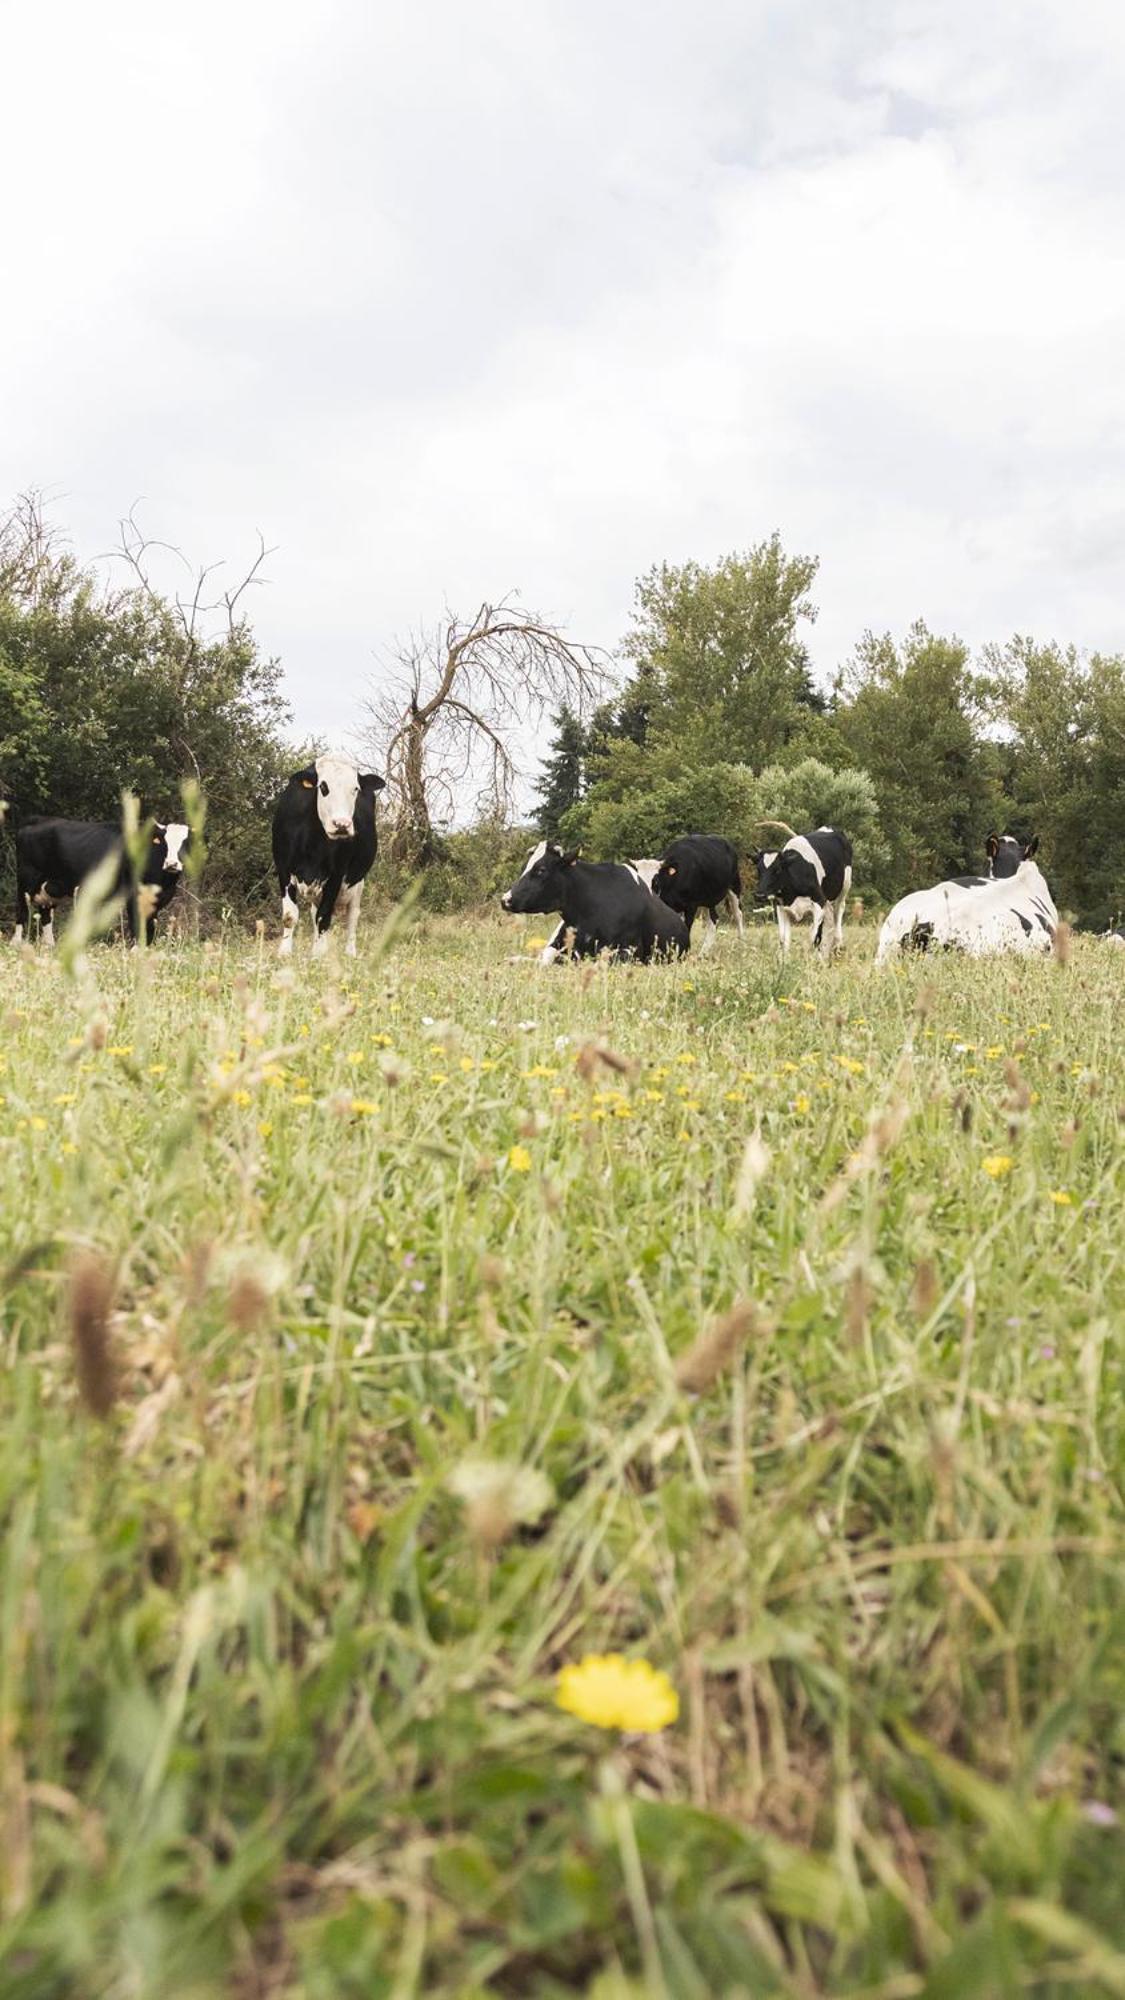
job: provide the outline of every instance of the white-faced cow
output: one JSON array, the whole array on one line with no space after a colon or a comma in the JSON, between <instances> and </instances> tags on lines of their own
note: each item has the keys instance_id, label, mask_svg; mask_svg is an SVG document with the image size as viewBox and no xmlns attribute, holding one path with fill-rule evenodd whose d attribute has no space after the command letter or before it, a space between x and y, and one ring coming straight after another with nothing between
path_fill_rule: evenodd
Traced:
<instances>
[{"instance_id":1,"label":"white-faced cow","mask_svg":"<svg viewBox=\"0 0 1125 2000\"><path fill-rule=\"evenodd\" d=\"M791 925L810 915L813 921L812 947L820 946L826 957L842 942L844 909L851 886L853 851L849 838L840 830L822 826L806 834L794 835L780 851L753 853L757 872L756 901L774 901L782 953L789 950ZM826 922L830 910L833 923Z\"/></svg>"},{"instance_id":2,"label":"white-faced cow","mask_svg":"<svg viewBox=\"0 0 1125 2000\"><path fill-rule=\"evenodd\" d=\"M172 901L181 880L191 834L186 824L155 822L149 835L142 867L137 875L125 846L121 824L41 817L26 821L16 833L16 942L21 941L26 922L30 939L33 913L39 913L43 943L54 944L54 909L58 903L75 894L81 885L110 855L117 855L119 865L110 893L124 898L125 917L131 939L136 942L143 916L147 943L153 941L157 916Z\"/></svg>"},{"instance_id":3,"label":"white-faced cow","mask_svg":"<svg viewBox=\"0 0 1125 2000\"><path fill-rule=\"evenodd\" d=\"M706 953L714 943L719 907L725 903L729 908L741 935L744 929L740 901L742 890L737 852L731 842L719 836L688 835L672 842L662 859L652 883L653 893L684 918L689 936L698 910L707 911L710 927L703 948Z\"/></svg>"},{"instance_id":4,"label":"white-faced cow","mask_svg":"<svg viewBox=\"0 0 1125 2000\"><path fill-rule=\"evenodd\" d=\"M545 841L534 849L521 876L500 898L502 908L516 914L560 912L564 945L569 935L574 956L595 956L604 950L619 958L631 958L646 963L654 956L679 956L689 948L688 933L682 919L651 893L634 869L624 864L582 862L576 852L563 853L559 847ZM557 957L559 948L552 942L546 951Z\"/></svg>"},{"instance_id":5,"label":"white-faced cow","mask_svg":"<svg viewBox=\"0 0 1125 2000\"><path fill-rule=\"evenodd\" d=\"M986 844L988 873L954 876L925 890L908 893L893 906L881 928L875 962L880 965L897 948L926 948L931 941L952 942L948 934L953 921L952 912L965 904L972 906L976 898L999 882L1013 881L1022 865L1032 861L1040 846L1037 836L1023 843L1010 834L989 834ZM1050 918L1052 927L1057 924L1057 913Z\"/></svg>"},{"instance_id":6,"label":"white-faced cow","mask_svg":"<svg viewBox=\"0 0 1125 2000\"><path fill-rule=\"evenodd\" d=\"M916 893L894 907L881 928L875 963L881 966L894 951L947 947L975 957L1003 954L1050 953L1058 924L1058 913L1046 882L1034 859L1022 860L1014 875L993 879L967 888L946 882L929 891Z\"/></svg>"},{"instance_id":7,"label":"white-faced cow","mask_svg":"<svg viewBox=\"0 0 1125 2000\"><path fill-rule=\"evenodd\" d=\"M309 900L315 909L314 958L327 949L327 935L338 902L346 912L346 953L354 957L362 887L376 857L375 795L385 786L383 777L361 771L348 757L325 754L293 774L275 809L272 834L273 854L282 896L282 936L279 949L283 957L291 953L302 900Z\"/></svg>"}]
</instances>

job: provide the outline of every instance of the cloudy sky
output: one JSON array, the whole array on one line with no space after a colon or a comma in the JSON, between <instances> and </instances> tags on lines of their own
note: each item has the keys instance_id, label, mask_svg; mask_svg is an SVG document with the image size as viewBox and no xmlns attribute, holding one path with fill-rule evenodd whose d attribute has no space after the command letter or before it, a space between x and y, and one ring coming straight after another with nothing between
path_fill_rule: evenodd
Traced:
<instances>
[{"instance_id":1,"label":"cloudy sky","mask_svg":"<svg viewBox=\"0 0 1125 2000\"><path fill-rule=\"evenodd\" d=\"M42 485L84 556L108 547L119 516L143 496L142 521L198 559L250 560L259 528L276 550L253 609L264 642L283 658L299 726L344 741L372 675L405 629L509 589L582 639L613 646L627 626L635 577L660 558L711 560L779 529L788 548L821 556L814 661L826 677L867 624L898 629L919 615L976 643L1022 630L1104 648L1125 647L1125 12L1115 0L677 0L194 0L191 6L59 0L4 12L4 302L0 317L0 499Z\"/></svg>"}]
</instances>

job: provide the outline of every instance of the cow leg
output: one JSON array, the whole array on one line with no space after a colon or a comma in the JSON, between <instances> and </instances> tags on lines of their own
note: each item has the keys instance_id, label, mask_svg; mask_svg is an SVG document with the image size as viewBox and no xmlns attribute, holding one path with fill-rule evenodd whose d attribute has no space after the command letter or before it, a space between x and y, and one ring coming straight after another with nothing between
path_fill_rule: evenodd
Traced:
<instances>
[{"instance_id":1,"label":"cow leg","mask_svg":"<svg viewBox=\"0 0 1125 2000\"><path fill-rule=\"evenodd\" d=\"M350 957L357 957L357 944L356 940L363 885L361 881L351 885L345 885L340 894L340 900L346 915L346 931L345 954Z\"/></svg>"},{"instance_id":2,"label":"cow leg","mask_svg":"<svg viewBox=\"0 0 1125 2000\"><path fill-rule=\"evenodd\" d=\"M561 919L550 939L540 952L537 961L540 965L548 966L565 953L566 945L566 924Z\"/></svg>"},{"instance_id":3,"label":"cow leg","mask_svg":"<svg viewBox=\"0 0 1125 2000\"><path fill-rule=\"evenodd\" d=\"M279 957L288 957L292 952L296 928L299 921L300 911L295 881L290 880L282 884L282 934L279 944Z\"/></svg>"},{"instance_id":4,"label":"cow leg","mask_svg":"<svg viewBox=\"0 0 1125 2000\"><path fill-rule=\"evenodd\" d=\"M708 955L714 947L717 931L717 923L714 909L705 909L703 913L708 927L702 944L700 948L700 956ZM692 908L690 915L690 919L685 911L685 922L690 930L697 914L697 908Z\"/></svg>"},{"instance_id":5,"label":"cow leg","mask_svg":"<svg viewBox=\"0 0 1125 2000\"><path fill-rule=\"evenodd\" d=\"M727 893L725 898L737 927L738 933L741 937L744 932L744 921L739 897L732 887Z\"/></svg>"},{"instance_id":6,"label":"cow leg","mask_svg":"<svg viewBox=\"0 0 1125 2000\"><path fill-rule=\"evenodd\" d=\"M776 909L780 949L783 957L788 955L791 938L791 921L787 909L779 903Z\"/></svg>"},{"instance_id":7,"label":"cow leg","mask_svg":"<svg viewBox=\"0 0 1125 2000\"><path fill-rule=\"evenodd\" d=\"M313 948L314 960L323 957L328 947L328 934L341 886L341 880L326 883L317 901L315 923L316 931Z\"/></svg>"},{"instance_id":8,"label":"cow leg","mask_svg":"<svg viewBox=\"0 0 1125 2000\"><path fill-rule=\"evenodd\" d=\"M841 948L843 941L843 923L845 907L851 885L852 871L850 866L845 869L842 888L833 906L834 927L833 948Z\"/></svg>"},{"instance_id":9,"label":"cow leg","mask_svg":"<svg viewBox=\"0 0 1125 2000\"><path fill-rule=\"evenodd\" d=\"M54 912L54 904L47 904L45 919L41 919L41 941L49 947L53 947L56 941L53 924Z\"/></svg>"}]
</instances>

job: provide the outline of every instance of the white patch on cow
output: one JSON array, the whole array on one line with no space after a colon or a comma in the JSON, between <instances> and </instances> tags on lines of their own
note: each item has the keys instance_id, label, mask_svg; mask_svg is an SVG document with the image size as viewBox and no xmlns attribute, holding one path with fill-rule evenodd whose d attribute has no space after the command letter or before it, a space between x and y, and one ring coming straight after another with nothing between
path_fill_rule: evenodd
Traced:
<instances>
[{"instance_id":1,"label":"white patch on cow","mask_svg":"<svg viewBox=\"0 0 1125 2000\"><path fill-rule=\"evenodd\" d=\"M314 908L318 905L325 885L318 881L311 882L297 881L296 885L299 899L301 903L310 902Z\"/></svg>"},{"instance_id":2,"label":"white patch on cow","mask_svg":"<svg viewBox=\"0 0 1125 2000\"><path fill-rule=\"evenodd\" d=\"M660 859L644 858L631 861L627 864L643 885L651 891L654 879L661 865Z\"/></svg>"},{"instance_id":3,"label":"white patch on cow","mask_svg":"<svg viewBox=\"0 0 1125 2000\"><path fill-rule=\"evenodd\" d=\"M295 932L299 921L300 913L299 903L292 898L285 892L282 899L282 935L279 945L279 956L288 957L292 952Z\"/></svg>"},{"instance_id":4,"label":"white patch on cow","mask_svg":"<svg viewBox=\"0 0 1125 2000\"><path fill-rule=\"evenodd\" d=\"M363 885L361 881L353 885L345 885L340 889L339 904L346 917L346 933L345 954L350 957L358 956L356 938Z\"/></svg>"},{"instance_id":5,"label":"white patch on cow","mask_svg":"<svg viewBox=\"0 0 1125 2000\"><path fill-rule=\"evenodd\" d=\"M784 852L796 854L810 864L814 870L818 886L823 885L825 871L824 864L805 836L796 836L786 843Z\"/></svg>"},{"instance_id":6,"label":"white patch on cow","mask_svg":"<svg viewBox=\"0 0 1125 2000\"><path fill-rule=\"evenodd\" d=\"M317 929L315 932L312 950L312 956L314 960L324 957L329 947L329 931Z\"/></svg>"},{"instance_id":7,"label":"white patch on cow","mask_svg":"<svg viewBox=\"0 0 1125 2000\"><path fill-rule=\"evenodd\" d=\"M875 964L883 964L891 951L905 942L919 925L926 927L932 944L960 949L973 958L1008 953L1022 955L1050 952L1059 917L1046 882L1034 861L1024 861L1012 877L991 880L967 888L948 882L905 898L891 910L881 930Z\"/></svg>"},{"instance_id":8,"label":"white patch on cow","mask_svg":"<svg viewBox=\"0 0 1125 2000\"><path fill-rule=\"evenodd\" d=\"M791 935L791 927L789 914L786 908L779 902L776 907L776 913L779 936L779 945L783 956L787 955L790 947Z\"/></svg>"},{"instance_id":9,"label":"white patch on cow","mask_svg":"<svg viewBox=\"0 0 1125 2000\"><path fill-rule=\"evenodd\" d=\"M165 869L181 872L183 867L183 850L189 838L190 830L187 825L180 823L170 823L163 829L166 854Z\"/></svg>"},{"instance_id":10,"label":"white patch on cow","mask_svg":"<svg viewBox=\"0 0 1125 2000\"><path fill-rule=\"evenodd\" d=\"M353 837L354 832L354 817L360 789L358 765L344 756L326 754L315 759L317 812L324 832L330 840Z\"/></svg>"},{"instance_id":11,"label":"white patch on cow","mask_svg":"<svg viewBox=\"0 0 1125 2000\"><path fill-rule=\"evenodd\" d=\"M778 851L772 851L768 852L763 852L760 857L762 866L766 869L770 868L777 859Z\"/></svg>"}]
</instances>

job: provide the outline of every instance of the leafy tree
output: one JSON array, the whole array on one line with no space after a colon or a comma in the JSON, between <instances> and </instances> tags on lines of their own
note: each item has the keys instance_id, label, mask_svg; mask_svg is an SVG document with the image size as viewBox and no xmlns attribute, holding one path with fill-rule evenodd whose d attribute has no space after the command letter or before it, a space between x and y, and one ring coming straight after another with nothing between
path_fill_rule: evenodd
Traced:
<instances>
[{"instance_id":1,"label":"leafy tree","mask_svg":"<svg viewBox=\"0 0 1125 2000\"><path fill-rule=\"evenodd\" d=\"M853 658L836 679L833 728L850 753L852 763L870 773L878 800L879 816L889 851L887 863L877 872L877 885L889 896L981 864L983 847L991 823L1002 814L996 750L983 739L986 687L970 669L967 649L958 639L939 637L918 621L899 647L889 635L865 634Z\"/></svg>"},{"instance_id":2,"label":"leafy tree","mask_svg":"<svg viewBox=\"0 0 1125 2000\"><path fill-rule=\"evenodd\" d=\"M564 817L580 800L584 789L587 734L580 720L565 704L553 717L554 735L550 754L541 767L542 774L536 789L539 802L536 820L537 829L545 836L555 836Z\"/></svg>"},{"instance_id":3,"label":"leafy tree","mask_svg":"<svg viewBox=\"0 0 1125 2000\"><path fill-rule=\"evenodd\" d=\"M866 771L854 768L836 769L810 756L795 764L778 764L766 768L755 780L756 808L760 823L753 844L768 849L778 846L786 836L763 825L770 818L785 822L797 833L824 825L837 828L848 834L854 849L854 880L857 888L876 882L888 863L889 851L880 822L878 801L873 781Z\"/></svg>"}]
</instances>

